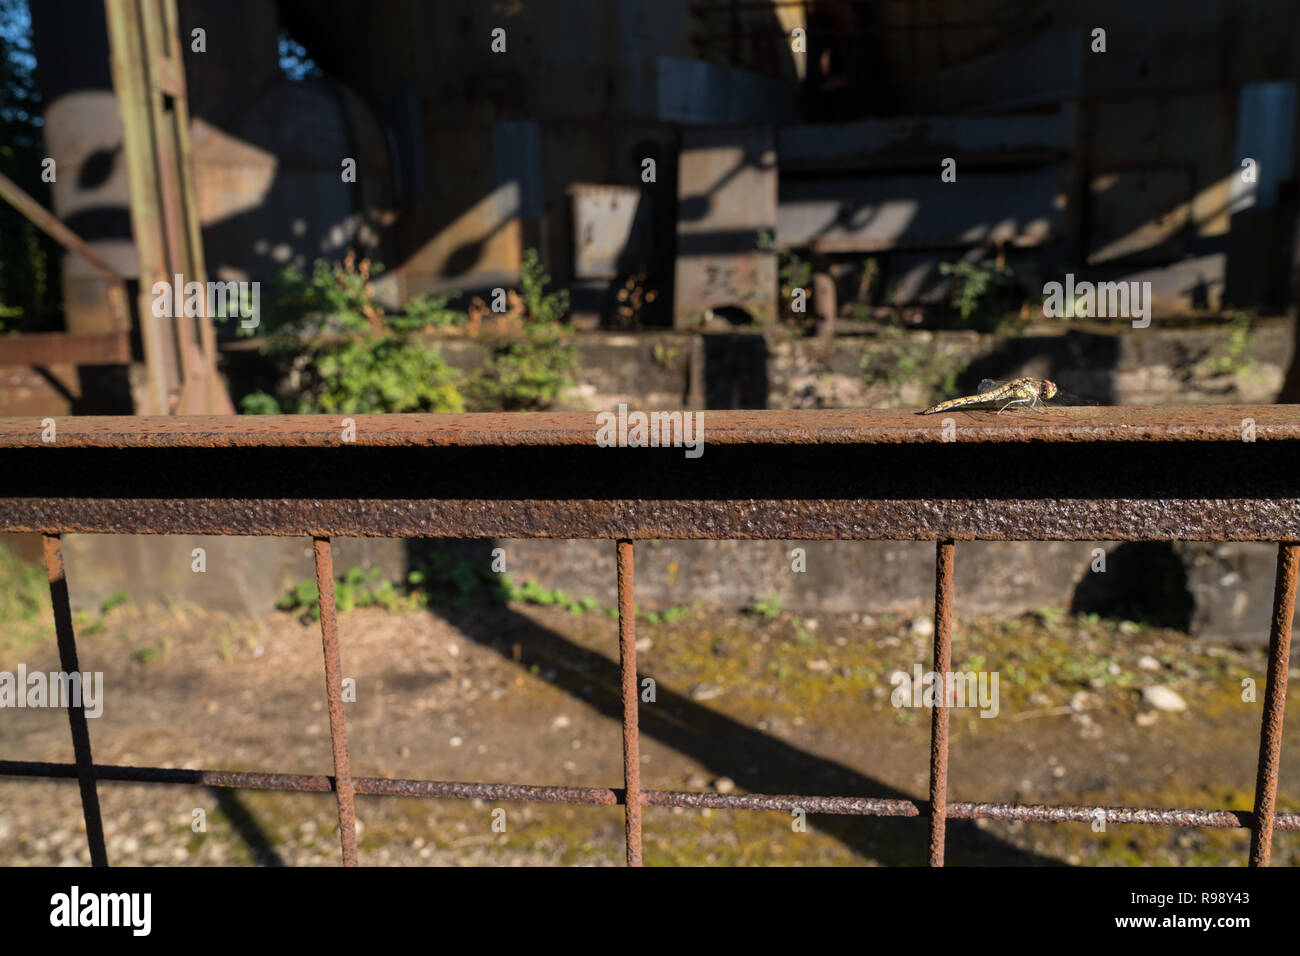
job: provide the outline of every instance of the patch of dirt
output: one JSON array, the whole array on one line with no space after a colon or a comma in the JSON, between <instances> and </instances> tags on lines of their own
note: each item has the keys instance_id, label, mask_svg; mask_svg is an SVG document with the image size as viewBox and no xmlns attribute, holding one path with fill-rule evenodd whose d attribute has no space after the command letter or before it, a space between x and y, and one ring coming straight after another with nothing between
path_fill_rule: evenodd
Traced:
<instances>
[{"instance_id":1,"label":"patch of dirt","mask_svg":"<svg viewBox=\"0 0 1300 956\"><path fill-rule=\"evenodd\" d=\"M977 707L952 710L949 800L1251 809L1265 668L1263 651L1198 645L1179 633L1096 620L1032 616L1012 621L957 620L953 670L998 673L998 715L982 718ZM653 680L654 700L641 703L643 788L927 798L929 709L894 706L891 673L929 670L930 640L926 619L735 615L698 611L671 623L638 623L640 677ZM346 705L354 775L606 787L622 786L616 624L603 616L513 604L439 614L361 609L340 615L343 675L355 681L356 699ZM97 763L308 773L332 773L319 627L280 612L252 621L187 610L141 610L127 604L78 636L82 669L105 672L104 714L89 723ZM110 861L115 864L339 864L334 796L103 782L100 789ZM361 796L357 800L362 864L619 864L622 860L622 809ZM802 831L790 814L645 809L645 856L651 864L923 864L926 821L810 816ZM1242 864L1249 834L1237 831L949 821L948 859L951 864ZM84 864L89 862L76 782L0 778L0 864ZM72 762L66 714L57 710L13 709L0 719L0 758ZM58 670L54 642L48 637L0 646L0 670ZM1284 744L1280 809L1300 809L1300 764L1293 712ZM1158 711L1143 701L1142 687L1165 685L1187 702L1183 712ZM1300 834L1278 832L1273 863L1300 863ZM505 833L492 829L496 809L505 809ZM1243 681L1256 683L1255 701L1243 700Z\"/></svg>"}]
</instances>

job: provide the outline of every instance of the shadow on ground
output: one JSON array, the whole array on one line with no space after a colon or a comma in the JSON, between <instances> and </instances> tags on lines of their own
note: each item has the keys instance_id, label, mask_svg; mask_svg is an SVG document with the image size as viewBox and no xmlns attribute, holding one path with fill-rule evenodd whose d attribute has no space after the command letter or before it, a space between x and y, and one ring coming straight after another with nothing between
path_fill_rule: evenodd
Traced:
<instances>
[{"instance_id":1,"label":"shadow on ground","mask_svg":"<svg viewBox=\"0 0 1300 956\"><path fill-rule=\"evenodd\" d=\"M716 775L730 777L739 787L754 793L851 796L913 800L915 795L903 793L840 763L812 754L705 707L656 680L656 702L639 707L639 722L642 736L654 739L707 766ZM432 610L470 639L509 660L515 660L515 644L520 648L519 666L535 671L551 683L615 721L621 721L620 675L617 663L504 606L480 605L463 610L441 609ZM928 819L809 815L808 822L862 856L886 865L926 865ZM1012 865L1063 865L1060 861L1021 849L977 827L973 821L949 820L947 827L947 864ZM491 542L477 542L483 551L475 559L490 563ZM611 642L615 641L614 624L610 622ZM655 677L651 672L641 671L640 677Z\"/></svg>"}]
</instances>

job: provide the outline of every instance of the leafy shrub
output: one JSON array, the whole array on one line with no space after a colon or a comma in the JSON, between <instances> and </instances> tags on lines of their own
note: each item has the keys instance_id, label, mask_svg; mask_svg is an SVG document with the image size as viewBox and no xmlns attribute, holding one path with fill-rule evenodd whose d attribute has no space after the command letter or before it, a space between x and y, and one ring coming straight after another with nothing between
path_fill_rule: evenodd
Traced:
<instances>
[{"instance_id":1,"label":"leafy shrub","mask_svg":"<svg viewBox=\"0 0 1300 956\"><path fill-rule=\"evenodd\" d=\"M1014 331L1020 322L1014 312L1024 302L1019 283L1011 270L987 266L967 260L953 263L941 263L939 267L941 274L953 277L950 304L964 325L977 331L1005 333Z\"/></svg>"},{"instance_id":2,"label":"leafy shrub","mask_svg":"<svg viewBox=\"0 0 1300 956\"><path fill-rule=\"evenodd\" d=\"M310 273L292 266L282 272L263 314L264 354L277 360L287 373L284 393L279 397L260 391L243 397L241 407L246 414L452 412L465 411L467 395L476 410L515 410L548 408L571 384L578 354L561 322L569 307L568 291L546 292L550 280L535 249L526 251L520 274L520 291L510 291L511 315L519 319L521 337L500 340L484 368L466 376L449 367L436 344L419 335L431 329L465 324L473 336L488 308L477 298L468 313L450 307L452 296L416 296L407 301L403 313L389 316L375 299L372 277L383 267L348 255L341 266L318 259Z\"/></svg>"}]
</instances>

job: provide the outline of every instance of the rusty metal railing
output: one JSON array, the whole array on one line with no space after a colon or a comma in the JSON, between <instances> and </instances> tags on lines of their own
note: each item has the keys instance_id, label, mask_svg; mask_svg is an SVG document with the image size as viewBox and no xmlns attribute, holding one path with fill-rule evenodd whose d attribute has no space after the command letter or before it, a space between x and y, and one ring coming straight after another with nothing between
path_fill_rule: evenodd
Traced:
<instances>
[{"instance_id":1,"label":"rusty metal railing","mask_svg":"<svg viewBox=\"0 0 1300 956\"><path fill-rule=\"evenodd\" d=\"M707 412L704 456L688 460L680 448L599 448L592 414L102 418L61 419L52 435L37 419L0 419L0 530L43 534L62 668L79 670L59 540L61 533L302 535L314 539L334 774L306 775L94 764L85 714L69 706L75 763L0 761L0 776L75 778L79 781L92 863L107 864L97 791L100 780L336 793L343 863L356 865L355 795L381 795L625 806L627 862L640 865L643 806L930 818L929 863L943 865L947 819L1092 822L1101 811L1109 823L1251 830L1250 865L1269 864L1273 830L1300 830L1300 813L1278 813L1276 803L1300 545L1300 406L1208 406L1147 409L1063 409L1044 414L958 413L938 421L902 412ZM947 674L952 652L953 572L958 540L1277 541L1279 552L1253 811L948 802L948 714L940 692L932 717L929 799L680 792L641 788L633 586L636 539L934 540L937 545L934 650L935 672ZM608 539L616 547L624 770L622 789L352 777L343 705L330 538L335 536Z\"/></svg>"}]
</instances>

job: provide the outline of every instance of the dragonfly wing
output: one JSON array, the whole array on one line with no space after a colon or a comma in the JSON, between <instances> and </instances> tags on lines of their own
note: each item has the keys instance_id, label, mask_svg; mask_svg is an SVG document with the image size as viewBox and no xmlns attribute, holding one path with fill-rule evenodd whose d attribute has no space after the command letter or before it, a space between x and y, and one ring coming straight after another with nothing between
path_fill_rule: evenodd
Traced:
<instances>
[{"instance_id":1,"label":"dragonfly wing","mask_svg":"<svg viewBox=\"0 0 1300 956\"><path fill-rule=\"evenodd\" d=\"M987 378L981 381L977 389L977 393L982 394L993 390L1000 387L1006 383L996 380Z\"/></svg>"},{"instance_id":2,"label":"dragonfly wing","mask_svg":"<svg viewBox=\"0 0 1300 956\"><path fill-rule=\"evenodd\" d=\"M1097 406L1101 403L1093 399L1072 392L1064 391L1058 389L1056 396L1048 402L1053 405L1075 406Z\"/></svg>"}]
</instances>

